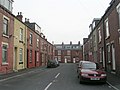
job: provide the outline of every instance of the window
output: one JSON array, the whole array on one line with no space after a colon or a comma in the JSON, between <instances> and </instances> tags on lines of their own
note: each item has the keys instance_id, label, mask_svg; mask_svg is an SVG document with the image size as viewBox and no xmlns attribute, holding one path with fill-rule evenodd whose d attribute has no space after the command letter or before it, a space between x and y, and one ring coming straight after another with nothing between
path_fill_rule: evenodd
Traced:
<instances>
[{"instance_id":1,"label":"window","mask_svg":"<svg viewBox=\"0 0 120 90\"><path fill-rule=\"evenodd\" d=\"M43 52L44 48L44 43L45 42L41 41L41 49Z\"/></svg>"},{"instance_id":2,"label":"window","mask_svg":"<svg viewBox=\"0 0 120 90\"><path fill-rule=\"evenodd\" d=\"M37 47L39 47L39 39L37 39Z\"/></svg>"},{"instance_id":3,"label":"window","mask_svg":"<svg viewBox=\"0 0 120 90\"><path fill-rule=\"evenodd\" d=\"M0 0L0 4L4 6L4 7L10 11L12 11L12 0Z\"/></svg>"},{"instance_id":4,"label":"window","mask_svg":"<svg viewBox=\"0 0 120 90\"><path fill-rule=\"evenodd\" d=\"M32 50L30 50L30 62L32 62Z\"/></svg>"},{"instance_id":5,"label":"window","mask_svg":"<svg viewBox=\"0 0 120 90\"><path fill-rule=\"evenodd\" d=\"M56 46L57 49L62 49L62 46Z\"/></svg>"},{"instance_id":6,"label":"window","mask_svg":"<svg viewBox=\"0 0 120 90\"><path fill-rule=\"evenodd\" d=\"M76 46L71 47L74 49L76 49Z\"/></svg>"},{"instance_id":7,"label":"window","mask_svg":"<svg viewBox=\"0 0 120 90\"><path fill-rule=\"evenodd\" d=\"M61 50L58 50L58 55L61 55Z\"/></svg>"},{"instance_id":8,"label":"window","mask_svg":"<svg viewBox=\"0 0 120 90\"><path fill-rule=\"evenodd\" d=\"M61 56L58 56L58 61L61 61Z\"/></svg>"},{"instance_id":9,"label":"window","mask_svg":"<svg viewBox=\"0 0 120 90\"><path fill-rule=\"evenodd\" d=\"M23 30L24 29L20 28L20 41L23 41Z\"/></svg>"},{"instance_id":10,"label":"window","mask_svg":"<svg viewBox=\"0 0 120 90\"><path fill-rule=\"evenodd\" d=\"M110 50L110 44L108 44L107 47L107 60L109 64L111 62L110 55L111 57L110 53L111 55Z\"/></svg>"},{"instance_id":11,"label":"window","mask_svg":"<svg viewBox=\"0 0 120 90\"><path fill-rule=\"evenodd\" d=\"M8 35L8 21L5 17L3 20L3 33L4 35Z\"/></svg>"},{"instance_id":12,"label":"window","mask_svg":"<svg viewBox=\"0 0 120 90\"><path fill-rule=\"evenodd\" d=\"M32 44L32 39L33 37L31 32L30 37L30 44Z\"/></svg>"},{"instance_id":13,"label":"window","mask_svg":"<svg viewBox=\"0 0 120 90\"><path fill-rule=\"evenodd\" d=\"M65 49L71 49L71 46L65 46Z\"/></svg>"},{"instance_id":14,"label":"window","mask_svg":"<svg viewBox=\"0 0 120 90\"><path fill-rule=\"evenodd\" d=\"M120 27L120 2L116 8L119 16L119 29Z\"/></svg>"},{"instance_id":15,"label":"window","mask_svg":"<svg viewBox=\"0 0 120 90\"><path fill-rule=\"evenodd\" d=\"M106 33L106 37L107 39L110 35L109 30L108 19L108 17L105 21Z\"/></svg>"},{"instance_id":16,"label":"window","mask_svg":"<svg viewBox=\"0 0 120 90\"><path fill-rule=\"evenodd\" d=\"M3 44L2 49L2 63L7 63L7 45L5 44Z\"/></svg>"},{"instance_id":17,"label":"window","mask_svg":"<svg viewBox=\"0 0 120 90\"><path fill-rule=\"evenodd\" d=\"M103 54L102 49L102 48L99 49L100 55L100 62L104 61L102 60L103 56L102 52Z\"/></svg>"},{"instance_id":18,"label":"window","mask_svg":"<svg viewBox=\"0 0 120 90\"><path fill-rule=\"evenodd\" d=\"M71 54L70 50L67 50L67 55L71 55Z\"/></svg>"},{"instance_id":19,"label":"window","mask_svg":"<svg viewBox=\"0 0 120 90\"><path fill-rule=\"evenodd\" d=\"M39 52L37 52L36 55L36 60L38 63L39 59Z\"/></svg>"},{"instance_id":20,"label":"window","mask_svg":"<svg viewBox=\"0 0 120 90\"><path fill-rule=\"evenodd\" d=\"M23 60L23 50L24 49L20 48L19 53L19 62L22 62Z\"/></svg>"},{"instance_id":21,"label":"window","mask_svg":"<svg viewBox=\"0 0 120 90\"><path fill-rule=\"evenodd\" d=\"M102 40L101 35L101 31L99 27L98 32L99 37L97 38L99 38L99 42L101 42L101 38Z\"/></svg>"}]
</instances>

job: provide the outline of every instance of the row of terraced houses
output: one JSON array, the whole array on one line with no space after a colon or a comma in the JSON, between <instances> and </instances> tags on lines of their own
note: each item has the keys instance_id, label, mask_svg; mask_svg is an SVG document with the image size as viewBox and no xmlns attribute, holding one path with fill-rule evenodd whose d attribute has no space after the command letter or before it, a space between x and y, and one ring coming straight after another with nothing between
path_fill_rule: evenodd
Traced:
<instances>
[{"instance_id":1,"label":"row of terraced houses","mask_svg":"<svg viewBox=\"0 0 120 90\"><path fill-rule=\"evenodd\" d=\"M89 27L90 31L90 35L89 33L88 38L84 38L83 41L83 58L86 60L94 61L95 62L100 63L101 66L104 67L105 70L111 73L113 73L117 75L120 75L120 0L111 0L109 7L106 10L104 14L101 18L94 18L92 22Z\"/></svg>"},{"instance_id":2,"label":"row of terraced houses","mask_svg":"<svg viewBox=\"0 0 120 90\"><path fill-rule=\"evenodd\" d=\"M0 73L6 73L16 71L27 68L38 67L44 65L46 65L46 63L48 59L52 59L54 55L54 45L47 41L47 40L45 36L41 31L41 27L35 23L31 23L26 17L25 22L22 21L23 17L21 12L19 12L17 16L13 15L12 12L12 8L13 0L0 0Z\"/></svg>"}]
</instances>

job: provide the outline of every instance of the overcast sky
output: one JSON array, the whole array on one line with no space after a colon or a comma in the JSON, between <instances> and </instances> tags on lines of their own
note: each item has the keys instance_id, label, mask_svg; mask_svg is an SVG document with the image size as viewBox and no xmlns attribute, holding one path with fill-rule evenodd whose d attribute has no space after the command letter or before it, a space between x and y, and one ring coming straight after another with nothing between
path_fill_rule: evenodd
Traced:
<instances>
[{"instance_id":1,"label":"overcast sky","mask_svg":"<svg viewBox=\"0 0 120 90\"><path fill-rule=\"evenodd\" d=\"M17 15L18 12L22 12L24 18L29 18L30 20L30 22L36 22L42 29L42 31L45 35L48 41L50 42L54 41L55 44L61 44L62 42L67 43L69 43L71 40L74 44L79 42L80 41L82 45L83 41L83 37L84 38L88 37L89 33L89 26L92 22L93 18L101 18L105 12L105 11L108 7L111 0L14 0L13 7L13 14L16 15Z\"/></svg>"}]
</instances>

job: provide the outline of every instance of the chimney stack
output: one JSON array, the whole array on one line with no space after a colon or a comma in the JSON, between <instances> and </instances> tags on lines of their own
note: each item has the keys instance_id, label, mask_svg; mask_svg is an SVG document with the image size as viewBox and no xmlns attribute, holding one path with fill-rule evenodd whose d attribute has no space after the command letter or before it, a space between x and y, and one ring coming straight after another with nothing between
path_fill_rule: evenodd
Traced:
<instances>
[{"instance_id":1,"label":"chimney stack","mask_svg":"<svg viewBox=\"0 0 120 90\"><path fill-rule=\"evenodd\" d=\"M29 23L29 19L25 18L25 23Z\"/></svg>"},{"instance_id":2,"label":"chimney stack","mask_svg":"<svg viewBox=\"0 0 120 90\"><path fill-rule=\"evenodd\" d=\"M22 12L18 12L18 15L16 16L21 22L23 17Z\"/></svg>"}]
</instances>

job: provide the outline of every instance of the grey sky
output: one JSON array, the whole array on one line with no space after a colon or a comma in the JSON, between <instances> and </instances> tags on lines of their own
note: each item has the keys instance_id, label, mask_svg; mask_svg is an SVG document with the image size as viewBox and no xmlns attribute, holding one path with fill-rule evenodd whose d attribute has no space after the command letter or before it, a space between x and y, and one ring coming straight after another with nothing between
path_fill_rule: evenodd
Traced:
<instances>
[{"instance_id":1,"label":"grey sky","mask_svg":"<svg viewBox=\"0 0 120 90\"><path fill-rule=\"evenodd\" d=\"M109 5L109 4L111 0L14 0L13 7L13 14L17 15L17 12L22 12L24 17L25 18L29 18L30 20L30 22L36 22L42 29L42 31L45 35L49 42L50 42L54 41L54 43L60 43L65 42L63 43L68 43L71 41L74 43L78 43L78 41L80 41L82 45L83 42L83 38L85 38L88 36L89 32L89 26L94 18L100 18L105 12L105 11Z\"/></svg>"}]
</instances>

